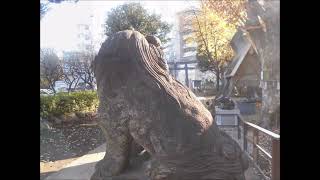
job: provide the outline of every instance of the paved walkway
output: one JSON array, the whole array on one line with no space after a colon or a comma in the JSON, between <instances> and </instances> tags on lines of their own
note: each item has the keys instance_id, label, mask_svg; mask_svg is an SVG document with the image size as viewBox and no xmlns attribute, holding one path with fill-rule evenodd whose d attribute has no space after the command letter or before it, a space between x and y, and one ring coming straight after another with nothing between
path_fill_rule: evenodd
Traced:
<instances>
[{"instance_id":1,"label":"paved walkway","mask_svg":"<svg viewBox=\"0 0 320 180\"><path fill-rule=\"evenodd\" d=\"M47 177L46 180L89 180L94 171L94 168L95 164L103 158L105 154L105 151L106 145L104 144L91 151L87 154L73 161L69 164L67 164L64 168L57 172Z\"/></svg>"},{"instance_id":2,"label":"paved walkway","mask_svg":"<svg viewBox=\"0 0 320 180\"><path fill-rule=\"evenodd\" d=\"M103 158L105 153L105 149L106 145L104 144L94 150L89 152L89 153L75 160L68 164L63 168L59 171L47 177L46 180L90 180L90 178L94 171L94 168L95 164ZM260 179L255 173L255 172L252 167L247 170L245 174L246 178L246 180L260 180Z\"/></svg>"}]
</instances>

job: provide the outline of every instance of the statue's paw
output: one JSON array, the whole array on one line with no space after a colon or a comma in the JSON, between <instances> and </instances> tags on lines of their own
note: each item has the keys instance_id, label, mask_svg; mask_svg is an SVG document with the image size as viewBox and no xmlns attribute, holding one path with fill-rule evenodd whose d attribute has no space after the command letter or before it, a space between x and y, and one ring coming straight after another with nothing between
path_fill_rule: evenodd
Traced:
<instances>
[{"instance_id":1,"label":"statue's paw","mask_svg":"<svg viewBox=\"0 0 320 180\"><path fill-rule=\"evenodd\" d=\"M113 176L115 175L111 173L109 168L106 165L106 164L100 161L100 162L97 163L95 167L95 171L91 177L91 179L89 180L112 180L112 176Z\"/></svg>"}]
</instances>

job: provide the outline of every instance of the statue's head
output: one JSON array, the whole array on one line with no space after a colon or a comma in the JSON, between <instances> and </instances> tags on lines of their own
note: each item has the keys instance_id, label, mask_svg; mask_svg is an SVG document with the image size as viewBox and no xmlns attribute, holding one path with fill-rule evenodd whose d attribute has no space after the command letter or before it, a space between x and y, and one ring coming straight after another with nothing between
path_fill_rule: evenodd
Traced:
<instances>
[{"instance_id":1,"label":"statue's head","mask_svg":"<svg viewBox=\"0 0 320 180\"><path fill-rule=\"evenodd\" d=\"M158 63L160 59L159 54L155 51L160 51L160 49L152 47L151 44L154 46L160 46L161 44L160 40L153 36L148 36L148 41L143 35L137 31L131 30L124 30L116 33L108 38L102 45L93 63L94 71L97 82L98 92L102 91L106 94L110 96L113 94L117 94L126 89L130 89L131 93L135 93L134 90L137 87L146 87L142 90L146 91L161 92L167 94L172 101L177 101L174 91L169 82L171 77L167 71L162 67Z\"/></svg>"},{"instance_id":2,"label":"statue's head","mask_svg":"<svg viewBox=\"0 0 320 180\"><path fill-rule=\"evenodd\" d=\"M160 47L160 49L162 44L161 41L158 37L152 35L148 35L145 37L149 44L152 44L156 46L156 47Z\"/></svg>"}]
</instances>

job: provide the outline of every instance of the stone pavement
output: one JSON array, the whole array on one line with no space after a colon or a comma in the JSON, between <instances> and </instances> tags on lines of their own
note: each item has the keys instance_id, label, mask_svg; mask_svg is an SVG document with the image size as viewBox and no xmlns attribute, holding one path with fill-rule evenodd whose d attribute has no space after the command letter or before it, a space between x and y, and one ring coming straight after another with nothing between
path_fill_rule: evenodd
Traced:
<instances>
[{"instance_id":1,"label":"stone pavement","mask_svg":"<svg viewBox=\"0 0 320 180\"><path fill-rule=\"evenodd\" d=\"M63 168L59 171L47 177L46 180L90 180L90 178L94 171L95 164L103 158L105 154L105 151L106 145L104 144L91 151L87 154L75 160L68 164ZM135 173L130 172L125 174L128 174L117 178L115 178L121 180L128 179L129 175L131 180L147 180L143 177L144 178L137 178L140 177L141 172ZM256 174L252 167L247 170L245 174L246 178L246 180L260 180L260 179Z\"/></svg>"},{"instance_id":2,"label":"stone pavement","mask_svg":"<svg viewBox=\"0 0 320 180\"><path fill-rule=\"evenodd\" d=\"M59 171L47 177L46 180L89 180L94 171L94 167L97 162L104 158L105 152L106 144L104 144L91 151L87 154L75 160L68 164L63 168Z\"/></svg>"}]
</instances>

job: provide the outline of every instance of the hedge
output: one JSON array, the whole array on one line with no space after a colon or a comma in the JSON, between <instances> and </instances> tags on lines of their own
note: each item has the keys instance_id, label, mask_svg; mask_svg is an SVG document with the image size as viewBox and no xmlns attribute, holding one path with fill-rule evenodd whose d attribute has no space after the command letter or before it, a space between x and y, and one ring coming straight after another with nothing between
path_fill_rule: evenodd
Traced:
<instances>
[{"instance_id":1,"label":"hedge","mask_svg":"<svg viewBox=\"0 0 320 180\"><path fill-rule=\"evenodd\" d=\"M46 96L40 95L40 117L42 118L57 117L61 115L65 115L67 114L81 112L85 113L92 112L96 112L98 105L98 101L97 92L95 91L77 91L79 92L63 93L58 93L55 95L50 96Z\"/></svg>"}]
</instances>

